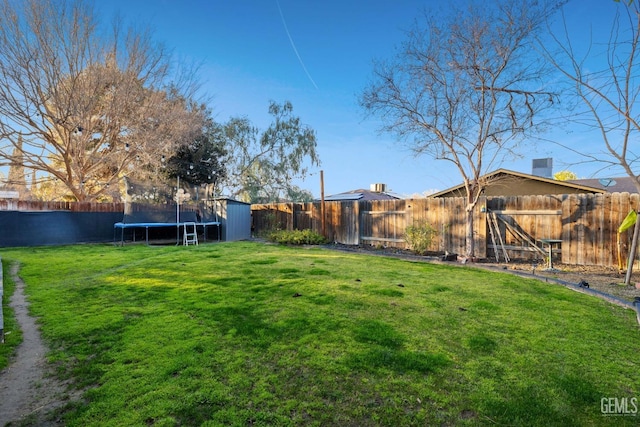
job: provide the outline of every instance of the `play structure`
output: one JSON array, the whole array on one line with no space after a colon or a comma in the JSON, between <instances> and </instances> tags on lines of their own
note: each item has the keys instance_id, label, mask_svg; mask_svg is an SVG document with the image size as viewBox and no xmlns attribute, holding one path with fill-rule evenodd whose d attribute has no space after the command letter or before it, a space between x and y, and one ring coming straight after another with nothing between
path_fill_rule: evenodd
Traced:
<instances>
[{"instance_id":1,"label":"play structure","mask_svg":"<svg viewBox=\"0 0 640 427\"><path fill-rule=\"evenodd\" d=\"M154 237L161 237L165 239L175 231L175 245L181 244L181 236L183 245L197 245L200 230L204 241L207 241L209 228L216 227L218 242L221 235L221 223L218 217L217 205L215 200L210 201L200 200L196 189L196 200L191 200L191 196L180 187L180 182L178 178L175 193L171 196L172 191L171 187L163 188L127 181L127 193L130 199L125 204L124 214L122 221L114 223L114 244L119 230L120 246L124 245L126 236L135 242L138 237L137 232L144 230L144 241L149 244L151 230L157 230ZM156 203L145 202L148 200Z\"/></svg>"},{"instance_id":2,"label":"play structure","mask_svg":"<svg viewBox=\"0 0 640 427\"><path fill-rule=\"evenodd\" d=\"M175 229L175 245L181 244L181 236L183 245L198 244L198 232L202 231L203 240L207 242L210 228L215 226L217 230L216 240L220 240L221 223L214 212L214 217L202 216L200 209L181 211L178 204L174 213L172 206L157 206L136 203L126 204L123 221L114 223L114 244L119 231L120 245L124 245L125 237L129 237L134 243L139 237L136 232L144 229L144 239L147 245L150 241L150 230L157 229L165 229L156 235L165 238L170 234L174 233L170 230ZM131 233L124 233L127 229Z\"/></svg>"}]
</instances>

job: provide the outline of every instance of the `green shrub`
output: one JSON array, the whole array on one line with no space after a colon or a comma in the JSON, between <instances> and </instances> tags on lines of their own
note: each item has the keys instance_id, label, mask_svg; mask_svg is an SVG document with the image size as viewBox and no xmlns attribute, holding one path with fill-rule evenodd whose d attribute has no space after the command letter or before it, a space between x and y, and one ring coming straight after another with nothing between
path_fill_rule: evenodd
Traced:
<instances>
[{"instance_id":1,"label":"green shrub","mask_svg":"<svg viewBox=\"0 0 640 427\"><path fill-rule=\"evenodd\" d=\"M417 254L422 255L426 254L430 247L434 238L437 234L436 229L424 221L418 221L406 228L404 238L409 246L409 249Z\"/></svg>"},{"instance_id":2,"label":"green shrub","mask_svg":"<svg viewBox=\"0 0 640 427\"><path fill-rule=\"evenodd\" d=\"M321 235L309 229L303 230L294 230L290 231L286 230L279 230L273 231L267 236L268 240L282 244L303 245L303 244L310 245L317 245L326 243L326 239Z\"/></svg>"}]
</instances>

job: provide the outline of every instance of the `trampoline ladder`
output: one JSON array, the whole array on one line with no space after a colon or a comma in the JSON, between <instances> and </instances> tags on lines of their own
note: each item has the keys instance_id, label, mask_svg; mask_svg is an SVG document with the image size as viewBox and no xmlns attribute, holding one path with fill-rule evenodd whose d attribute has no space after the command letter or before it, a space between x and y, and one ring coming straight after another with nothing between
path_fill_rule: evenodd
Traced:
<instances>
[{"instance_id":1,"label":"trampoline ladder","mask_svg":"<svg viewBox=\"0 0 640 427\"><path fill-rule=\"evenodd\" d=\"M197 229L195 222L185 222L184 226L183 245L187 246L191 244L198 245Z\"/></svg>"}]
</instances>

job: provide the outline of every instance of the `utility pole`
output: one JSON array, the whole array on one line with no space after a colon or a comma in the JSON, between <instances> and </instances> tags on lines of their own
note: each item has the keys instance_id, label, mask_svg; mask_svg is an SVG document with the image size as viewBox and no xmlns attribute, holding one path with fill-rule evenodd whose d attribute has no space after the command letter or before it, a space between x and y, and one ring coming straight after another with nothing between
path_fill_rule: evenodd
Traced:
<instances>
[{"instance_id":1,"label":"utility pole","mask_svg":"<svg viewBox=\"0 0 640 427\"><path fill-rule=\"evenodd\" d=\"M324 177L323 170L321 170L320 173L320 178L321 200L321 228L322 234L325 238L327 237L326 232L325 208L324 187Z\"/></svg>"}]
</instances>

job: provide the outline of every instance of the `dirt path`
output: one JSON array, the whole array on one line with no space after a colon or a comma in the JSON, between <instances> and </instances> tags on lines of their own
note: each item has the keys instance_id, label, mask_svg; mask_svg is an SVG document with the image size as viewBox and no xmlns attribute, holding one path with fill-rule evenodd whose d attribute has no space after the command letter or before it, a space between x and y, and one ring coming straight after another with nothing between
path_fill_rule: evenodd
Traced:
<instances>
[{"instance_id":1,"label":"dirt path","mask_svg":"<svg viewBox=\"0 0 640 427\"><path fill-rule=\"evenodd\" d=\"M17 354L10 364L0 375L0 426L4 426L9 423L23 425L54 426L56 422L45 418L46 414L57 407L61 406L68 401L64 396L65 386L48 375L45 356L47 349L43 343L35 319L28 314L28 304L24 291L24 283L18 275L19 264L12 264L10 273L15 284L15 291L10 299L9 304L13 309L23 335L23 341L17 348Z\"/></svg>"}]
</instances>

